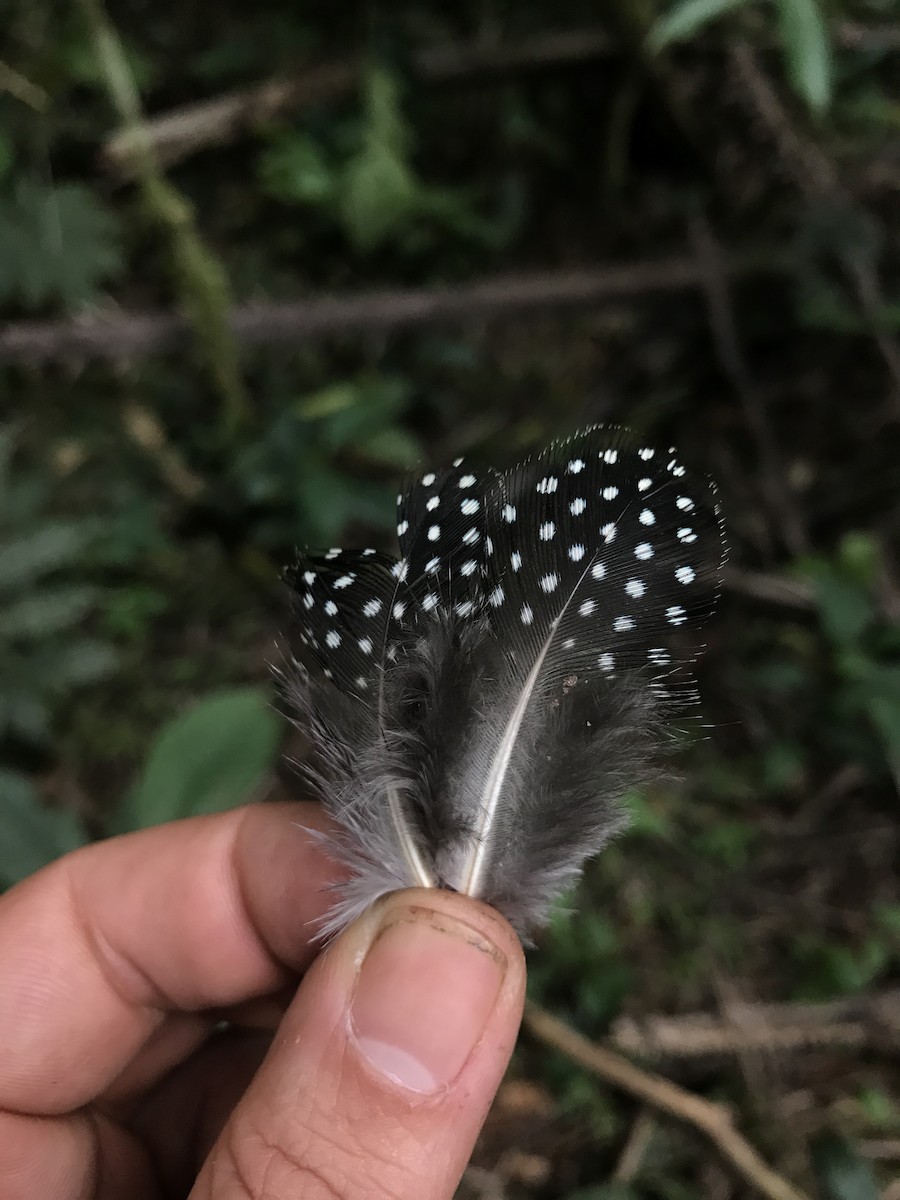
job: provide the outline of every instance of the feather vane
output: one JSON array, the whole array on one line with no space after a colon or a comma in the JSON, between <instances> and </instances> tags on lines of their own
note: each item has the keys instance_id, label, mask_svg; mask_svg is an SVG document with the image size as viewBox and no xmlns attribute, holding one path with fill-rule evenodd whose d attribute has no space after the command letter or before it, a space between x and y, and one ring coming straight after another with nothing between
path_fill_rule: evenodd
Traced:
<instances>
[{"instance_id":1,"label":"feather vane","mask_svg":"<svg viewBox=\"0 0 900 1200\"><path fill-rule=\"evenodd\" d=\"M317 753L310 778L340 830L330 851L351 870L324 930L332 933L386 891L409 886L445 886L492 902L525 937L545 920L555 898L577 878L584 862L624 826L623 799L657 772L670 720L693 710L695 694L689 670L695 648L673 648L671 638L706 621L715 604L724 549L721 521L712 483L685 470L676 453L642 445L627 430L592 426L504 473L471 469L461 459L441 472L429 472L398 497L399 559L365 549L303 557L285 574L296 595L295 612L305 663L294 661L281 678L294 718L309 732Z\"/></svg>"}]
</instances>

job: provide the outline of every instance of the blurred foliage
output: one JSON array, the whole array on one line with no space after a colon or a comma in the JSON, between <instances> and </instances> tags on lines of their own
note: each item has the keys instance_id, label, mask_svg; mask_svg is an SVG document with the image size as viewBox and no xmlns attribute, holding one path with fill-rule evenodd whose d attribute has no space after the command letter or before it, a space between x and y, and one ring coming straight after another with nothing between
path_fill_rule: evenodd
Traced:
<instances>
[{"instance_id":1,"label":"blurred foliage","mask_svg":"<svg viewBox=\"0 0 900 1200\"><path fill-rule=\"evenodd\" d=\"M772 0L771 6L777 14L779 35L788 74L795 88L813 112L821 114L830 104L832 97L832 53L825 15L817 0ZM678 0L669 11L655 23L648 39L649 48L657 51L674 42L697 36L707 24L726 14L758 6L754 0Z\"/></svg>"},{"instance_id":2,"label":"blurred foliage","mask_svg":"<svg viewBox=\"0 0 900 1200\"><path fill-rule=\"evenodd\" d=\"M879 1200L879 1190L871 1164L865 1160L853 1146L844 1139L832 1136L824 1136L813 1146L813 1157L824 1195L829 1200Z\"/></svg>"},{"instance_id":3,"label":"blurred foliage","mask_svg":"<svg viewBox=\"0 0 900 1200\"><path fill-rule=\"evenodd\" d=\"M235 491L254 515L259 543L270 548L289 545L297 529L303 529L311 543L332 544L353 520L388 527L393 509L393 493L339 468L339 456L361 465L392 470L411 468L421 455L421 443L402 423L413 394L408 379L384 375L336 382L283 405L259 439L235 450L232 467Z\"/></svg>"},{"instance_id":4,"label":"blurred foliage","mask_svg":"<svg viewBox=\"0 0 900 1200\"><path fill-rule=\"evenodd\" d=\"M47 186L32 178L23 177L16 180L8 194L0 193L0 301L18 301L26 308L38 308L49 302L58 302L63 308L72 309L99 296L101 284L122 269L115 218L98 201L87 187L80 184Z\"/></svg>"},{"instance_id":5,"label":"blurred foliage","mask_svg":"<svg viewBox=\"0 0 900 1200\"><path fill-rule=\"evenodd\" d=\"M109 642L83 634L82 625L100 603L101 591L85 579L84 563L99 534L94 518L61 520L45 513L51 481L35 473L17 473L13 461L15 438L11 428L0 429L0 746L11 741L45 749L50 742L53 707L73 690L95 682L111 672L116 658Z\"/></svg>"},{"instance_id":6,"label":"blurred foliage","mask_svg":"<svg viewBox=\"0 0 900 1200\"><path fill-rule=\"evenodd\" d=\"M408 4L387 12L356 5L316 13L276 0L251 8L224 0L214 17L182 5L109 6L128 88L152 117L283 77L345 76L309 102L262 116L250 109L197 153L117 171L103 149L123 115L110 105L110 72L78 5L11 0L0 72L0 315L8 321L85 320L99 312L177 310L191 318L197 345L98 363L73 355L40 367L0 364L0 881L10 883L92 837L241 803L270 789L283 729L268 707L267 661L288 614L277 576L296 544L390 546L397 483L409 469L464 453L505 465L552 436L591 420L627 423L662 444L674 443L718 480L735 562L744 575L796 589L796 604L728 587L700 671L709 738L680 740L669 781L632 799L633 829L595 863L530 957L530 995L600 1039L618 1016L717 1010L725 983L744 1000L835 999L895 986L900 970L897 791L900 786L900 586L897 576L898 400L890 359L900 321L896 238L898 29L888 0L665 0L598 6ZM723 264L750 251L783 264L770 279L723 274L722 287L635 295L502 324L476 311L458 328L359 333L246 348L219 319L230 304L461 283L502 274L691 258L698 214L719 239ZM686 1066L685 1081L735 1110L768 1159L834 1200L869 1200L890 1173L862 1152L867 1139L897 1137L897 1065L879 1053L814 1055ZM627 1181L610 1182L635 1120L634 1105L525 1039L513 1069L551 1095L553 1115L510 1136L548 1164L545 1184L503 1176L509 1200L676 1200L714 1192L707 1152L661 1120ZM503 64L515 45L582 29L607 47L550 67ZM431 85L416 56L451 45L501 61ZM735 49L747 51L772 95L762 109L735 68ZM503 1173L515 1156L486 1140L483 1163ZM780 1118L783 1097L803 1110L794 1124Z\"/></svg>"},{"instance_id":7,"label":"blurred foliage","mask_svg":"<svg viewBox=\"0 0 900 1200\"><path fill-rule=\"evenodd\" d=\"M30 781L21 774L0 766L0 811L3 821L0 842L0 885L7 886L17 882L54 859L87 842L88 834L79 818L72 812L63 808L50 808L42 803Z\"/></svg>"},{"instance_id":8,"label":"blurred foliage","mask_svg":"<svg viewBox=\"0 0 900 1200\"><path fill-rule=\"evenodd\" d=\"M326 223L333 220L356 252L369 253L389 245L399 255L423 255L432 250L440 231L489 246L503 240L503 225L482 217L465 191L427 184L416 172L411 156L413 136L403 113L397 76L382 67L369 71L363 85L361 119L352 119L330 131L327 140L310 135L303 128L278 134L260 157L260 182L267 193L283 203L315 210Z\"/></svg>"}]
</instances>

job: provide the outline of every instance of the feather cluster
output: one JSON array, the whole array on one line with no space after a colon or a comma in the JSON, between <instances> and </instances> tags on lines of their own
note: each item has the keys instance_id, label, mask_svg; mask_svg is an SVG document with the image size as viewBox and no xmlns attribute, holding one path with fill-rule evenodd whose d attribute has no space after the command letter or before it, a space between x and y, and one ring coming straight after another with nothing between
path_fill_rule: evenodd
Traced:
<instances>
[{"instance_id":1,"label":"feather cluster","mask_svg":"<svg viewBox=\"0 0 900 1200\"><path fill-rule=\"evenodd\" d=\"M715 603L724 542L714 490L708 480L689 476L674 453L640 445L624 430L594 426L504 473L469 469L462 461L424 476L398 497L398 559L370 550L332 550L320 557L301 557L286 574L295 594L300 651L279 673L290 711L314 743L308 775L340 832L328 840L330 852L350 869L323 932L334 932L386 892L411 886L446 887L494 904L525 938L545 920L555 899L577 879L582 867L625 823L623 800L656 774L673 716L693 711L695 696L688 669L693 650L675 651L671 636L705 620Z\"/></svg>"}]
</instances>

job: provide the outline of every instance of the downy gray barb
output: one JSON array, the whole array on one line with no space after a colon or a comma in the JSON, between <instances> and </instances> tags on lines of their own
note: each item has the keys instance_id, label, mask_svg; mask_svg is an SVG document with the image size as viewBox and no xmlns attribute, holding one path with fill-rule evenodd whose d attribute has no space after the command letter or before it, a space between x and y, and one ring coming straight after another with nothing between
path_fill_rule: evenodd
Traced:
<instances>
[{"instance_id":1,"label":"downy gray barb","mask_svg":"<svg viewBox=\"0 0 900 1200\"><path fill-rule=\"evenodd\" d=\"M371 549L301 556L284 574L293 591L300 647L276 673L291 715L312 740L313 756L303 770L341 832L327 839L327 851L350 871L322 930L331 935L385 892L412 886L445 887L481 898L504 913L524 939L546 920L553 902L627 820L622 799L658 776L674 721L697 716L696 691L690 669L698 645L683 636L706 620L716 605L725 540L713 483L687 472L674 451L646 446L624 428L593 426L504 472L470 467L462 460L424 475L398 497L399 559Z\"/></svg>"}]
</instances>

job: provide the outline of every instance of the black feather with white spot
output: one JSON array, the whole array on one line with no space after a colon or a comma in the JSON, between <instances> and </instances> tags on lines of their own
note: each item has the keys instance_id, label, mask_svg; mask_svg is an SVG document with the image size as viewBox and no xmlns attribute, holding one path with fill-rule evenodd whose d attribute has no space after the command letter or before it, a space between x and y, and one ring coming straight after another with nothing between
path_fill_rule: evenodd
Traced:
<instances>
[{"instance_id":1,"label":"black feather with white spot","mask_svg":"<svg viewBox=\"0 0 900 1200\"><path fill-rule=\"evenodd\" d=\"M713 485L686 471L675 451L645 446L623 429L595 427L558 443L503 474L457 463L443 471L429 472L398 497L399 559L372 552L331 551L319 558L301 558L287 575L295 593L300 640L324 677L299 669L286 677L285 692L318 746L321 765L314 779L327 807L343 829L333 850L353 871L327 927L333 931L385 891L407 886L446 886L484 898L502 910L523 934L542 922L553 900L621 825L623 795L652 776L668 717L693 699L684 632L707 619L715 603L724 545Z\"/></svg>"}]
</instances>

